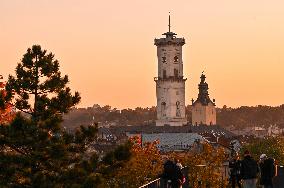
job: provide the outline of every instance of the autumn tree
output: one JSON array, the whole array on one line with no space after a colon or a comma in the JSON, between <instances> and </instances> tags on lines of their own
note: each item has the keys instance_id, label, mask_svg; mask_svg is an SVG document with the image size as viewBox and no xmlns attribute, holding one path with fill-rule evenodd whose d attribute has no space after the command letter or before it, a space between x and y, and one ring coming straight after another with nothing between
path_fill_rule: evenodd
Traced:
<instances>
[{"instance_id":1,"label":"autumn tree","mask_svg":"<svg viewBox=\"0 0 284 188\"><path fill-rule=\"evenodd\" d=\"M246 150L249 150L254 158L257 159L259 159L260 155L264 153L265 154L269 157L274 158L278 164L284 164L284 138L282 137L266 137L264 138L256 138L245 144L242 149L242 152Z\"/></svg>"},{"instance_id":2,"label":"autumn tree","mask_svg":"<svg viewBox=\"0 0 284 188\"><path fill-rule=\"evenodd\" d=\"M106 155L103 160L105 166L101 166L101 170L103 169L102 175L104 174L106 180L103 185L103 187L119 188L122 187L136 188L158 177L158 176L162 171L162 159L160 154L156 146L157 142L150 143L146 143L142 146L138 139L135 137L130 140L130 142L125 145L123 145L118 148L113 152Z\"/></svg>"},{"instance_id":3,"label":"autumn tree","mask_svg":"<svg viewBox=\"0 0 284 188\"><path fill-rule=\"evenodd\" d=\"M6 94L5 87L5 83L1 81L0 82L0 99L2 99L2 104L0 110L0 126L1 124L4 125L10 123L15 116L15 112L13 110L13 106L11 104L7 103L5 103L3 99L5 98ZM2 77L4 76L0 75L0 80L4 78Z\"/></svg>"},{"instance_id":4,"label":"autumn tree","mask_svg":"<svg viewBox=\"0 0 284 188\"><path fill-rule=\"evenodd\" d=\"M89 143L95 139L96 127L91 127L78 129L75 134L69 134L61 127L62 114L67 112L81 100L78 91L73 95L67 84L69 80L67 75L62 76L59 70L59 62L54 59L54 54L48 53L37 44L29 48L16 68L16 77L10 75L5 88L6 92L5 96L0 98L0 103L3 109L5 104L11 103L19 112L12 123L7 126L0 126L0 164L1 168L0 173L0 187L69 187L82 184L91 178L89 176L92 170L84 168L84 164L89 163L95 164L96 160L91 161L85 158L85 152ZM22 116L23 113L28 115Z\"/></svg>"},{"instance_id":5,"label":"autumn tree","mask_svg":"<svg viewBox=\"0 0 284 188\"><path fill-rule=\"evenodd\" d=\"M223 165L226 160L226 154L223 148L215 148L208 143L199 143L196 150L190 152L183 155L180 160L183 164L189 168L189 182L193 188L202 187L202 188L209 187L214 188L225 187L228 183L224 176L224 170ZM179 158L176 155L175 158Z\"/></svg>"}]
</instances>

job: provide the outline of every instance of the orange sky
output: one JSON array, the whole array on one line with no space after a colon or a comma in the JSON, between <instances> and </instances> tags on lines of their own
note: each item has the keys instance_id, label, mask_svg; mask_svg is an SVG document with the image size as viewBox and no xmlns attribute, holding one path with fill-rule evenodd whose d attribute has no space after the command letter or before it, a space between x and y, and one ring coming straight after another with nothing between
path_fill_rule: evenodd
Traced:
<instances>
[{"instance_id":1,"label":"orange sky","mask_svg":"<svg viewBox=\"0 0 284 188\"><path fill-rule=\"evenodd\" d=\"M284 0L179 0L175 1L169 0L102 0L0 0L0 72L6 79L8 74L14 74L16 63L20 61L27 48L34 44L40 44L44 48L55 53L56 57L60 62L62 72L69 75L72 89L80 92L82 97L81 107L90 106L96 103L102 105L108 104L113 107L124 108L144 107L156 105L155 86L153 79L157 74L157 65L156 48L153 43L154 38L160 37L167 30L168 10L172 13L172 30L186 39L183 56L184 68L184 74L188 79L186 83L186 103L190 104L191 98L197 97L199 79L201 72L205 70L211 98L215 98L218 106L233 106L265 104L273 106L283 104L284 94L284 19Z\"/></svg>"}]
</instances>

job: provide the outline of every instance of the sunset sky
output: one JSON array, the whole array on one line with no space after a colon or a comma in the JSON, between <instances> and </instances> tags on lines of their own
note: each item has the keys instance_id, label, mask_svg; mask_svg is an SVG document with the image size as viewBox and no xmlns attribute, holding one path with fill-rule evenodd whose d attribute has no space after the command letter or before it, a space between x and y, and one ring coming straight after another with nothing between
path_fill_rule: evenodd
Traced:
<instances>
[{"instance_id":1,"label":"sunset sky","mask_svg":"<svg viewBox=\"0 0 284 188\"><path fill-rule=\"evenodd\" d=\"M284 0L143 0L9 0L0 0L0 73L7 79L8 74L14 74L14 70L27 48L35 44L39 44L44 48L54 53L60 63L62 72L69 75L71 88L80 92L82 97L80 107L92 106L93 104L108 105L119 108L149 107L156 105L155 84L153 79L157 74L157 65L156 46L154 46L154 38L160 38L161 34L167 31L168 14L170 10L172 21L172 30L180 37L184 37L186 41L183 52L184 76L188 78L186 85L186 104L191 104L191 98L197 98L199 78L202 71L206 73L210 97L215 99L218 107L225 105L233 107L247 105L252 106L260 104L277 106L284 103Z\"/></svg>"}]
</instances>

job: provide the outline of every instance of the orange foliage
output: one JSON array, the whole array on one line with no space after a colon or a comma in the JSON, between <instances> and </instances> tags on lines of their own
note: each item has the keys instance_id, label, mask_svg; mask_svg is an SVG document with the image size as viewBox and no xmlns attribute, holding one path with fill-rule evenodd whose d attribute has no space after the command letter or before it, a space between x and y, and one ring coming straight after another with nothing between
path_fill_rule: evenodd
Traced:
<instances>
[{"instance_id":1,"label":"orange foliage","mask_svg":"<svg viewBox=\"0 0 284 188\"><path fill-rule=\"evenodd\" d=\"M224 163L226 160L226 154L223 148L215 148L208 143L200 143L197 150L194 152L186 153L180 160L184 166L189 166L189 179L191 184L193 188L201 187L202 188L210 187L213 188L226 187L228 183L227 179L225 176L225 168Z\"/></svg>"},{"instance_id":2,"label":"orange foliage","mask_svg":"<svg viewBox=\"0 0 284 188\"><path fill-rule=\"evenodd\" d=\"M4 109L1 109L0 107L0 122L1 126L3 124L7 124L12 121L15 115L15 112L13 110L13 106L10 104L5 104ZM5 89L3 88L5 88L5 84L4 82L0 82L0 94L1 94L0 96L5 97L6 93ZM4 78L1 75L0 74L0 79Z\"/></svg>"},{"instance_id":3,"label":"orange foliage","mask_svg":"<svg viewBox=\"0 0 284 188\"><path fill-rule=\"evenodd\" d=\"M113 187L130 187L128 188L134 187L136 188L158 177L159 174L161 174L163 165L162 164L162 158L156 146L158 142L156 141L151 143L147 143L142 146L140 141L138 137L133 137L131 141L133 145L131 151L132 155L131 159L124 164L118 171L114 173L115 175L114 179L115 183L114 183Z\"/></svg>"}]
</instances>

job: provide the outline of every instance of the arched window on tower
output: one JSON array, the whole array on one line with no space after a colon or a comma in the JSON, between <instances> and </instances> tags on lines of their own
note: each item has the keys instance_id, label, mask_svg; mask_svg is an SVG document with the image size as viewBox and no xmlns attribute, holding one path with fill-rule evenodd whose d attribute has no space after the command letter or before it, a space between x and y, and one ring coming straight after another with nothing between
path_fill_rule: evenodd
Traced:
<instances>
[{"instance_id":1,"label":"arched window on tower","mask_svg":"<svg viewBox=\"0 0 284 188\"><path fill-rule=\"evenodd\" d=\"M174 77L177 78L178 78L178 70L176 69L174 69Z\"/></svg>"},{"instance_id":2,"label":"arched window on tower","mask_svg":"<svg viewBox=\"0 0 284 188\"><path fill-rule=\"evenodd\" d=\"M166 116L166 104L167 103L163 102L161 104L161 112L162 116Z\"/></svg>"},{"instance_id":3,"label":"arched window on tower","mask_svg":"<svg viewBox=\"0 0 284 188\"><path fill-rule=\"evenodd\" d=\"M179 117L181 116L180 107L180 103L178 100L176 103L176 116Z\"/></svg>"},{"instance_id":4,"label":"arched window on tower","mask_svg":"<svg viewBox=\"0 0 284 188\"><path fill-rule=\"evenodd\" d=\"M166 70L163 70L163 78L167 78L167 75Z\"/></svg>"}]
</instances>

